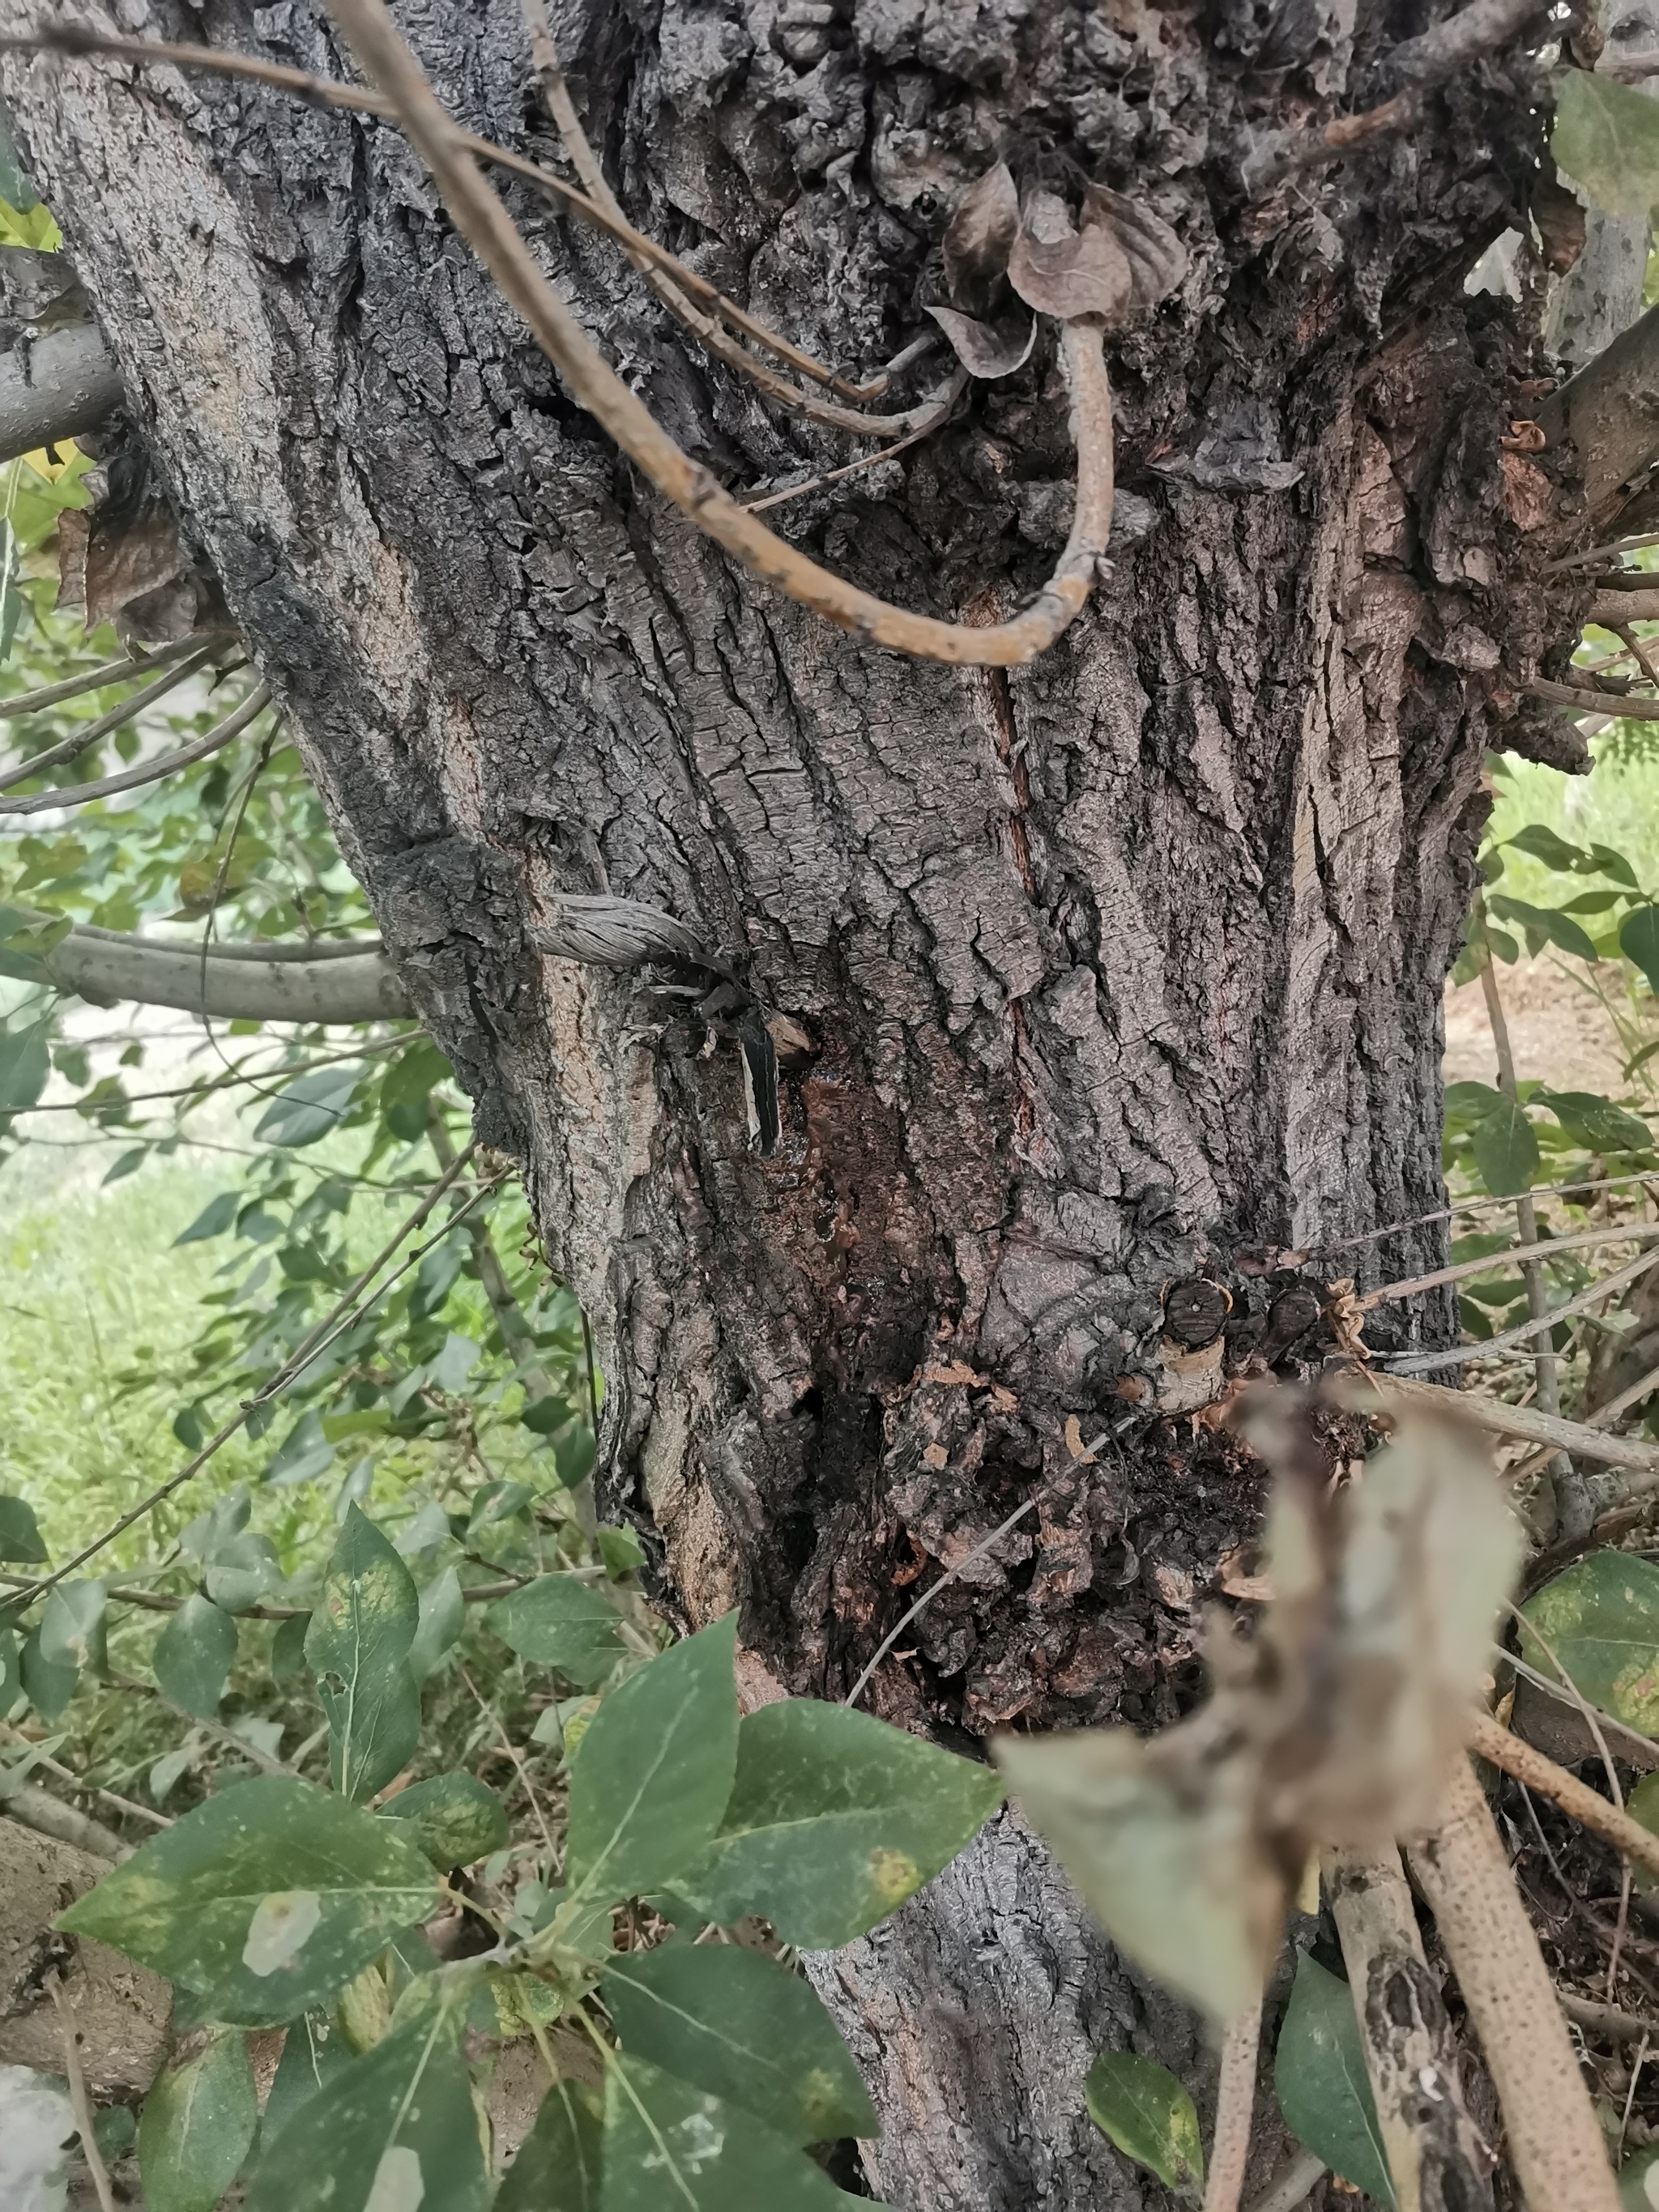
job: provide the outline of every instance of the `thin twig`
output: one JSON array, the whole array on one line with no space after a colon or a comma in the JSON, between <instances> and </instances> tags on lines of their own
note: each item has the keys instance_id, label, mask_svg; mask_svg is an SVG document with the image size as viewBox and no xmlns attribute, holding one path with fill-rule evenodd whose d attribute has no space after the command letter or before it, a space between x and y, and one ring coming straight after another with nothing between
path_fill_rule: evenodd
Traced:
<instances>
[{"instance_id":1,"label":"thin twig","mask_svg":"<svg viewBox=\"0 0 1659 2212\"><path fill-rule=\"evenodd\" d=\"M1036 1497L1028 1498L961 1561L945 1571L932 1587L909 1607L881 1643L842 1703L848 1707L855 1705L878 1667L907 1628L951 1583L989 1552L1021 1518L1039 1505Z\"/></svg>"},{"instance_id":2,"label":"thin twig","mask_svg":"<svg viewBox=\"0 0 1659 2212\"><path fill-rule=\"evenodd\" d=\"M1658 1247L1540 1316L1486 1340L1450 1347L1438 1352L1404 1355L1391 1364L1389 1373L1403 1377L1417 1376L1491 1356L1510 1347L1527 1344L1553 1328L1559 1322L1586 1311L1605 1297L1627 1286L1659 1264ZM1564 1355L1540 1351L1537 1358L1552 1362Z\"/></svg>"},{"instance_id":3,"label":"thin twig","mask_svg":"<svg viewBox=\"0 0 1659 2212\"><path fill-rule=\"evenodd\" d=\"M943 390L928 418L902 440L842 467L820 474L781 490L742 502L746 512L754 514L770 509L873 468L928 437L947 420L969 381L967 371L959 369Z\"/></svg>"},{"instance_id":4,"label":"thin twig","mask_svg":"<svg viewBox=\"0 0 1659 2212\"><path fill-rule=\"evenodd\" d=\"M1547 1415L1530 1407L1514 1406L1480 1393L1463 1391L1387 1373L1373 1368L1348 1370L1334 1380L1345 1401L1358 1408L1366 1404L1365 1393L1373 1393L1386 1411L1390 1401L1435 1410L1450 1419L1463 1419L1492 1433L1571 1451L1605 1465L1625 1468L1644 1480L1626 1481L1632 1496L1659 1487L1659 1445L1635 1437L1613 1437L1580 1423Z\"/></svg>"},{"instance_id":5,"label":"thin twig","mask_svg":"<svg viewBox=\"0 0 1659 2212\"><path fill-rule=\"evenodd\" d=\"M1659 2034L1659 2021L1635 2015L1613 2006L1578 1996L1576 1993L1564 1990L1559 1992L1560 2005L1569 2018L1589 2033L1613 2041L1638 2041L1646 2037Z\"/></svg>"},{"instance_id":6,"label":"thin twig","mask_svg":"<svg viewBox=\"0 0 1659 2212\"><path fill-rule=\"evenodd\" d=\"M1490 1195L1468 1197L1444 1207L1395 1221L1373 1231L1310 1248L1309 1257L1322 1257L1368 1245L1415 1229L1456 1218L1466 1212L1485 1211L1512 1203L1510 1198ZM1620 1188L1652 1180L1652 1170L1634 1170L1617 1176L1577 1177L1555 1183L1533 1186L1530 1194L1534 1200L1541 1197Z\"/></svg>"},{"instance_id":7,"label":"thin twig","mask_svg":"<svg viewBox=\"0 0 1659 2212\"><path fill-rule=\"evenodd\" d=\"M1542 574L1548 575L1582 567L1592 566L1600 560L1659 544L1659 532L1629 537L1591 547L1577 553L1561 557L1547 565ZM1656 586L1659 588L1659 576L1655 577Z\"/></svg>"},{"instance_id":8,"label":"thin twig","mask_svg":"<svg viewBox=\"0 0 1659 2212\"><path fill-rule=\"evenodd\" d=\"M1238 2212L1250 2147L1261 2025L1261 2007L1259 2002L1239 2014L1227 2028L1222 2048L1214 2135L1207 2171L1202 2212Z\"/></svg>"},{"instance_id":9,"label":"thin twig","mask_svg":"<svg viewBox=\"0 0 1659 2212\"><path fill-rule=\"evenodd\" d=\"M1590 713L1617 719L1659 720L1659 699L1628 694L1583 690L1539 678L1522 687L1529 696L1583 713Z\"/></svg>"},{"instance_id":10,"label":"thin twig","mask_svg":"<svg viewBox=\"0 0 1659 2212\"><path fill-rule=\"evenodd\" d=\"M65 760L72 758L145 712L155 701L188 679L219 649L223 641L216 633L208 642L182 659L157 681L118 704L98 720L76 728L61 741L0 772L0 792L4 792Z\"/></svg>"},{"instance_id":11,"label":"thin twig","mask_svg":"<svg viewBox=\"0 0 1659 2212\"><path fill-rule=\"evenodd\" d=\"M1593 1429L1610 1428L1613 1423L1644 1397L1659 1389L1659 1367L1652 1368L1603 1406L1583 1416L1585 1425ZM1551 1454L1537 1453L1529 1455L1509 1471L1507 1479L1514 1485L1524 1480L1548 1461Z\"/></svg>"},{"instance_id":12,"label":"thin twig","mask_svg":"<svg viewBox=\"0 0 1659 2212\"><path fill-rule=\"evenodd\" d=\"M193 1478L215 1454L245 1425L251 1414L296 1378L331 1340L331 1328L344 1316L343 1327L357 1317L349 1310L363 1289L410 1234L425 1220L476 1151L476 1139L458 1157L454 1168L444 1175L331 1311L265 1384L179 1470L53 1573L30 1584L23 1594L7 1601L8 1613L32 1602L70 1575ZM468 1204L475 1204L494 1184L483 1186ZM440 1235L448 1235L451 1224Z\"/></svg>"},{"instance_id":13,"label":"thin twig","mask_svg":"<svg viewBox=\"0 0 1659 2212\"><path fill-rule=\"evenodd\" d=\"M457 1667L464 1683L501 1742L524 1788L549 1854L550 1870L558 1864L559 1851L527 1770L528 1763L526 1754L512 1742L501 1717L479 1692L464 1662L458 1661Z\"/></svg>"},{"instance_id":14,"label":"thin twig","mask_svg":"<svg viewBox=\"0 0 1659 2212\"><path fill-rule=\"evenodd\" d=\"M185 639L144 654L124 656L59 682L20 694L0 697L0 722L21 719L90 691L153 673L179 658L200 652L204 640L195 632ZM232 633L221 634L227 640Z\"/></svg>"},{"instance_id":15,"label":"thin twig","mask_svg":"<svg viewBox=\"0 0 1659 2212\"><path fill-rule=\"evenodd\" d=\"M1022 665L1050 646L1087 604L1109 537L1113 495L1111 397L1101 329L1068 322L1061 326L1060 349L1076 419L1079 478L1072 532L1053 574L1034 605L1011 620L982 629L913 614L859 589L812 562L743 510L702 466L690 460L605 361L545 276L393 23L383 0L330 0L330 9L365 72L393 98L403 127L436 182L451 217L564 379L572 396L619 445L660 493L750 571L799 604L867 641L917 657L963 665Z\"/></svg>"},{"instance_id":16,"label":"thin twig","mask_svg":"<svg viewBox=\"0 0 1659 2212\"><path fill-rule=\"evenodd\" d=\"M101 2212L118 2212L110 2178L96 2142L94 2112L80 2058L77 2038L65 1995L55 1967L46 1976L45 1984L58 2019L68 2087L82 2150Z\"/></svg>"},{"instance_id":17,"label":"thin twig","mask_svg":"<svg viewBox=\"0 0 1659 2212\"><path fill-rule=\"evenodd\" d=\"M1467 1733L1469 1748L1523 1784L1552 1798L1564 1811L1613 1844L1623 1856L1659 1876L1659 1837L1485 1712L1476 1713Z\"/></svg>"},{"instance_id":18,"label":"thin twig","mask_svg":"<svg viewBox=\"0 0 1659 2212\"><path fill-rule=\"evenodd\" d=\"M609 193L592 198L528 158L470 132L458 132L458 139L473 158L507 170L559 202L567 211L614 238L635 263L659 281L657 289L681 321L714 351L788 408L855 435L897 436L912 426L916 410L895 416L873 416L830 405L778 377L732 342L692 305L691 299L812 380L854 400L880 398L899 370L936 341L931 331L908 347L875 380L853 386L759 321L629 222ZM0 38L0 51L52 52L72 56L94 55L204 71L283 90L313 103L398 122L393 102L371 91L228 51L100 34L89 26L69 24L25 37Z\"/></svg>"},{"instance_id":19,"label":"thin twig","mask_svg":"<svg viewBox=\"0 0 1659 2212\"><path fill-rule=\"evenodd\" d=\"M270 686L262 681L235 711L204 736L170 753L141 762L106 777L80 785L51 789L20 799L0 803L0 814L25 816L80 805L158 781L199 763L237 739L270 702Z\"/></svg>"},{"instance_id":20,"label":"thin twig","mask_svg":"<svg viewBox=\"0 0 1659 2212\"><path fill-rule=\"evenodd\" d=\"M1355 1300L1356 1310L1365 1312L1382 1304L1401 1300L1429 1290L1510 1266L1553 1258L1563 1254L1617 1242L1648 1243L1659 1240L1659 1223L1609 1225L1500 1249L1484 1255L1380 1286Z\"/></svg>"}]
</instances>

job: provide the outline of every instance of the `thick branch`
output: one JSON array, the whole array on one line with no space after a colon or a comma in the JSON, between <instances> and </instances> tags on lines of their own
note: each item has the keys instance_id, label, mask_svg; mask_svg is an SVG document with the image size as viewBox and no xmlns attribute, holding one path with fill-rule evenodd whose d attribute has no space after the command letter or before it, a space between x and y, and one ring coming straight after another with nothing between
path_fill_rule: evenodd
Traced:
<instances>
[{"instance_id":1,"label":"thick branch","mask_svg":"<svg viewBox=\"0 0 1659 2212\"><path fill-rule=\"evenodd\" d=\"M1659 458L1659 307L1651 308L1538 408L1537 418L1552 447L1570 439L1577 449L1590 519L1601 526L1618 510L1620 489Z\"/></svg>"},{"instance_id":2,"label":"thick branch","mask_svg":"<svg viewBox=\"0 0 1659 2212\"><path fill-rule=\"evenodd\" d=\"M407 1018L411 1011L406 994L385 953L377 947L325 946L306 957L284 957L276 947L210 947L204 960L200 947L78 927L43 962L57 986L99 1005L125 1000L174 1008L215 1018L341 1024Z\"/></svg>"},{"instance_id":3,"label":"thick branch","mask_svg":"<svg viewBox=\"0 0 1659 2212\"><path fill-rule=\"evenodd\" d=\"M1542 1413L1530 1406L1514 1406L1480 1395L1369 1370L1352 1376L1342 1392L1353 1404L1364 1403L1364 1393L1373 1392L1383 1400L1385 1411L1392 1404L1423 1406L1455 1419L1460 1417L1492 1433L1575 1453L1600 1463L1630 1469L1642 1480L1627 1480L1623 1486L1633 1496L1659 1487L1659 1445L1638 1437L1608 1436L1586 1425Z\"/></svg>"},{"instance_id":4,"label":"thick branch","mask_svg":"<svg viewBox=\"0 0 1659 2212\"><path fill-rule=\"evenodd\" d=\"M94 428L112 410L122 397L121 381L95 325L88 322L19 342L0 356L0 463Z\"/></svg>"}]
</instances>

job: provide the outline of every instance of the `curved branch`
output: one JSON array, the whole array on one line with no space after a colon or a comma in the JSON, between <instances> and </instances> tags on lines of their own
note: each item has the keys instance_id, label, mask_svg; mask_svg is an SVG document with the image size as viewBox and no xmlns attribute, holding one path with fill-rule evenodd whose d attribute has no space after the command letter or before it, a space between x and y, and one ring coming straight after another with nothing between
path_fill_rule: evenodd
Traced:
<instances>
[{"instance_id":1,"label":"curved branch","mask_svg":"<svg viewBox=\"0 0 1659 2212\"><path fill-rule=\"evenodd\" d=\"M198 633L140 656L125 655L56 684L0 699L0 722L18 720L90 691L155 672L175 660L202 650L204 641Z\"/></svg>"},{"instance_id":2,"label":"curved branch","mask_svg":"<svg viewBox=\"0 0 1659 2212\"><path fill-rule=\"evenodd\" d=\"M1641 697L1571 686L1537 678L1524 688L1532 696L1552 703L1565 706L1583 713L1592 713L1612 718L1638 720L1659 720L1659 698Z\"/></svg>"},{"instance_id":3,"label":"curved branch","mask_svg":"<svg viewBox=\"0 0 1659 2212\"><path fill-rule=\"evenodd\" d=\"M85 803L158 781L217 752L238 738L270 702L270 685L261 681L238 708L220 724L188 745L91 782L48 790L18 800L0 802L0 815L28 815Z\"/></svg>"},{"instance_id":4,"label":"curved branch","mask_svg":"<svg viewBox=\"0 0 1659 2212\"><path fill-rule=\"evenodd\" d=\"M1469 1748L1521 1783L1551 1797L1568 1814L1601 1837L1650 1875L1659 1876L1659 1837L1503 1725L1484 1711L1474 1717L1468 1731Z\"/></svg>"},{"instance_id":5,"label":"curved branch","mask_svg":"<svg viewBox=\"0 0 1659 2212\"><path fill-rule=\"evenodd\" d=\"M378 942L313 948L247 946L210 947L204 962L200 946L76 927L45 957L42 963L54 985L98 1005L123 1000L173 1008L217 1019L295 1022L311 1025L347 1024L407 1018L412 1011L403 985Z\"/></svg>"},{"instance_id":6,"label":"curved branch","mask_svg":"<svg viewBox=\"0 0 1659 2212\"><path fill-rule=\"evenodd\" d=\"M19 341L0 356L0 464L94 427L109 415L122 398L122 382L95 325L88 322Z\"/></svg>"},{"instance_id":7,"label":"curved branch","mask_svg":"<svg viewBox=\"0 0 1659 2212\"><path fill-rule=\"evenodd\" d=\"M210 658L221 638L216 632L206 642L191 647L168 672L143 690L130 696L94 722L79 726L67 737L0 773L0 792L4 792L66 759L71 759L135 718L198 670ZM25 695L40 701L45 694ZM8 712L19 711L14 704Z\"/></svg>"}]
</instances>

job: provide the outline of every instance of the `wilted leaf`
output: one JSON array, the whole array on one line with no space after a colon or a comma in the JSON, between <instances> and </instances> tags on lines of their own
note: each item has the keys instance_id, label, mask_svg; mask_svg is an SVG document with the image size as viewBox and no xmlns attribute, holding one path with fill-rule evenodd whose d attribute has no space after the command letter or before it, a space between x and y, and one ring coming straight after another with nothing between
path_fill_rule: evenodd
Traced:
<instances>
[{"instance_id":1,"label":"wilted leaf","mask_svg":"<svg viewBox=\"0 0 1659 2212\"><path fill-rule=\"evenodd\" d=\"M320 1601L312 1613L305 1649L306 1659L319 1676L319 1692L331 1725L331 1778L342 1794L360 1802L397 1776L419 1741L420 1696L406 1664L418 1622L418 1595L408 1569L389 1540L354 1506L350 1507L325 1577Z\"/></svg>"},{"instance_id":2,"label":"wilted leaf","mask_svg":"<svg viewBox=\"0 0 1659 2212\"><path fill-rule=\"evenodd\" d=\"M511 1835L506 1814L498 1798L483 1784L465 1772L452 1771L412 1785L388 1801L380 1817L408 1826L425 1854L441 1869L467 1865L506 1845Z\"/></svg>"},{"instance_id":3,"label":"wilted leaf","mask_svg":"<svg viewBox=\"0 0 1659 2212\"><path fill-rule=\"evenodd\" d=\"M956 307L976 315L985 311L1006 267L1020 222L1018 193L1007 164L1000 161L972 185L957 208L945 236L942 251L947 290Z\"/></svg>"},{"instance_id":4,"label":"wilted leaf","mask_svg":"<svg viewBox=\"0 0 1659 2212\"><path fill-rule=\"evenodd\" d=\"M138 2162L147 2212L211 2212L235 2179L252 2141L258 2118L253 2079L243 2035L233 2033L216 2036L198 2056L160 2075L146 2099L137 2136Z\"/></svg>"},{"instance_id":5,"label":"wilted leaf","mask_svg":"<svg viewBox=\"0 0 1659 2212\"><path fill-rule=\"evenodd\" d=\"M833 1948L873 1928L962 1850L996 1808L1004 1793L994 1772L858 1711L812 1700L788 1699L763 1706L744 1718L738 1733L737 1765L729 1802L706 1861L672 1885L715 1920L729 1925L752 1911L770 1920L784 1940L805 1948Z\"/></svg>"},{"instance_id":6,"label":"wilted leaf","mask_svg":"<svg viewBox=\"0 0 1659 2212\"><path fill-rule=\"evenodd\" d=\"M608 2067L603 2146L605 2212L846 2212L848 2200L809 2156L742 2108L694 2087L637 2058L623 2057Z\"/></svg>"},{"instance_id":7,"label":"wilted leaf","mask_svg":"<svg viewBox=\"0 0 1659 2212\"><path fill-rule=\"evenodd\" d=\"M1157 2063L1127 2051L1108 2051L1097 2057L1086 2079L1085 2094L1090 2115L1118 2149L1146 2166L1169 2188L1190 2192L1203 2179L1205 2169L1198 2119L1191 2097L1174 2075Z\"/></svg>"},{"instance_id":8,"label":"wilted leaf","mask_svg":"<svg viewBox=\"0 0 1659 2212\"><path fill-rule=\"evenodd\" d=\"M1030 357L1036 342L1036 325L1033 319L1024 326L1000 329L950 308L931 306L926 311L938 322L963 365L975 376L990 380L1015 373Z\"/></svg>"},{"instance_id":9,"label":"wilted leaf","mask_svg":"<svg viewBox=\"0 0 1659 2212\"><path fill-rule=\"evenodd\" d=\"M744 2107L791 2141L805 2144L844 2136L871 2138L879 2131L879 2121L852 2057L810 1984L763 1954L740 1948L687 1945L629 1954L611 1962L599 1990L625 2050L695 2086Z\"/></svg>"},{"instance_id":10,"label":"wilted leaf","mask_svg":"<svg viewBox=\"0 0 1659 2212\"><path fill-rule=\"evenodd\" d=\"M1305 1954L1299 1956L1291 2001L1281 2028L1275 2057L1274 2085L1285 2120L1297 2138L1348 2182L1384 2207L1393 2208L1395 2200L1351 1989Z\"/></svg>"},{"instance_id":11,"label":"wilted leaf","mask_svg":"<svg viewBox=\"0 0 1659 2212\"><path fill-rule=\"evenodd\" d=\"M154 1649L152 1665L162 1693L186 1711L199 1717L210 1717L216 1711L236 1655L238 1637L234 1621L219 1607L200 1595L192 1595L168 1621Z\"/></svg>"},{"instance_id":12,"label":"wilted leaf","mask_svg":"<svg viewBox=\"0 0 1659 2212\"><path fill-rule=\"evenodd\" d=\"M61 1917L65 1930L107 1942L201 1996L221 2020L256 2027L288 2020L343 1985L396 1932L428 1917L441 1901L437 1882L425 1855L392 1826L297 1778L263 1777L240 1783L196 1808L149 1841ZM282 1972L255 1974L245 1964L244 1953L256 1914L273 1892L286 1896L298 1888L315 1893L320 1906L315 1930Z\"/></svg>"},{"instance_id":13,"label":"wilted leaf","mask_svg":"<svg viewBox=\"0 0 1659 2212\"><path fill-rule=\"evenodd\" d=\"M738 1736L733 1613L662 1653L604 1700L572 1759L567 1832L567 1877L573 1893L609 1900L659 1887L702 1855L731 1795Z\"/></svg>"},{"instance_id":14,"label":"wilted leaf","mask_svg":"<svg viewBox=\"0 0 1659 2212\"><path fill-rule=\"evenodd\" d=\"M1659 201L1659 106L1644 94L1601 74L1579 70L1564 71L1558 90L1551 148L1557 167L1582 184L1598 205L1613 214L1647 215Z\"/></svg>"},{"instance_id":15,"label":"wilted leaf","mask_svg":"<svg viewBox=\"0 0 1659 2212\"><path fill-rule=\"evenodd\" d=\"M1038 191L1029 198L1008 262L1009 282L1029 306L1066 321L1097 316L1113 325L1121 319L1132 305L1133 280L1129 262L1107 223L1098 222L1079 233L1063 201L1052 192Z\"/></svg>"},{"instance_id":16,"label":"wilted leaf","mask_svg":"<svg viewBox=\"0 0 1659 2212\"><path fill-rule=\"evenodd\" d=\"M1595 1551L1547 1583L1520 1607L1522 1655L1551 1680L1559 1680L1557 1661L1588 1702L1644 1735L1659 1730L1659 1566L1613 1549Z\"/></svg>"},{"instance_id":17,"label":"wilted leaf","mask_svg":"<svg viewBox=\"0 0 1659 2212\"><path fill-rule=\"evenodd\" d=\"M1085 232L1097 225L1105 228L1129 265L1133 307L1136 311L1152 309L1175 291L1184 279L1188 264L1188 252L1176 232L1151 210L1098 184L1085 191L1083 217Z\"/></svg>"}]
</instances>

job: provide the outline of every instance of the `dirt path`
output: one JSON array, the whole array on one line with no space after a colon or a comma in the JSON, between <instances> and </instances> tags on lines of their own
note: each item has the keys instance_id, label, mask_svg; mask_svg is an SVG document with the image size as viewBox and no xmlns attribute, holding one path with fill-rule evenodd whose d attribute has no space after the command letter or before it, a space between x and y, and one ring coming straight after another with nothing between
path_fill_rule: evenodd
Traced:
<instances>
[{"instance_id":1,"label":"dirt path","mask_svg":"<svg viewBox=\"0 0 1659 2212\"><path fill-rule=\"evenodd\" d=\"M1618 1098L1631 1092L1622 1073L1624 1056L1616 1031L1599 1002L1562 963L1547 957L1498 968L1500 988L1519 1079L1542 1080L1559 1089L1587 1091ZM1445 1080L1496 1081L1496 1062L1481 987L1478 981L1461 987L1448 986L1444 997ZM1649 1020L1648 1031L1659 1035L1659 1026ZM1635 1087L1647 1101L1639 1074Z\"/></svg>"}]
</instances>

